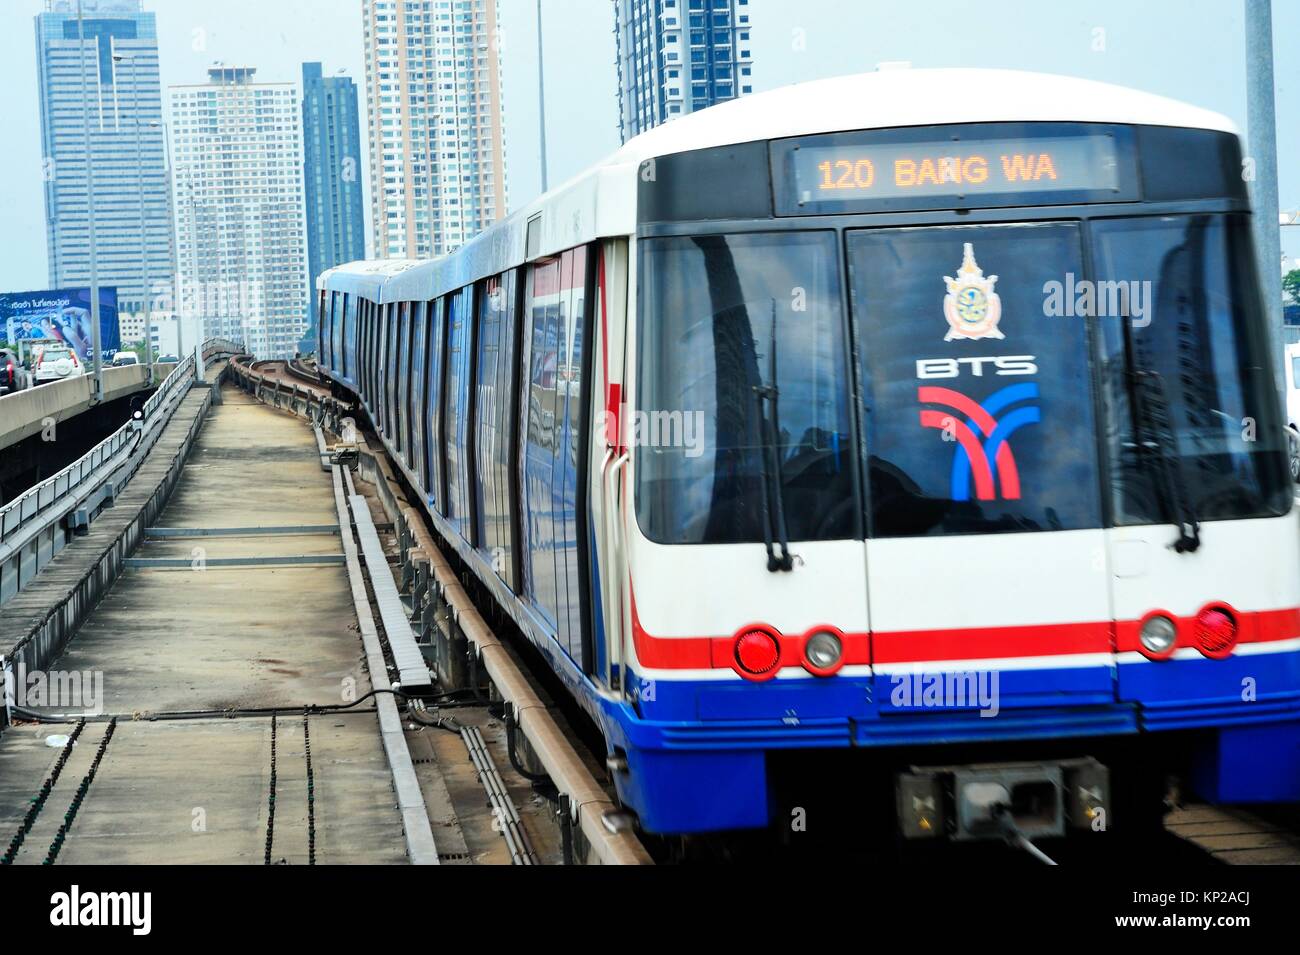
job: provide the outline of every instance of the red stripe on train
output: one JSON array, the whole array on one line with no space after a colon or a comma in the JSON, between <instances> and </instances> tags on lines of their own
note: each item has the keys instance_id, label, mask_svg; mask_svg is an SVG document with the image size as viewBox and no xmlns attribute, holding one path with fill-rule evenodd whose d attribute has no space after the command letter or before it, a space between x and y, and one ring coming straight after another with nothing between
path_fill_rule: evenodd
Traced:
<instances>
[{"instance_id":1,"label":"red stripe on train","mask_svg":"<svg viewBox=\"0 0 1300 955\"><path fill-rule=\"evenodd\" d=\"M1136 650L1138 621L1100 622L867 633L844 633L845 665L882 664L1044 656ZM657 669L695 669L734 668L734 634L710 637L658 637L646 631L640 620L634 592L631 601L633 641L641 666ZM1275 642L1300 637L1300 607L1280 610L1237 613L1241 643ZM806 634L779 634L781 668L801 665L800 658ZM1178 646L1194 646L1191 625L1195 617L1178 618ZM1112 626L1117 639L1112 644Z\"/></svg>"}]
</instances>

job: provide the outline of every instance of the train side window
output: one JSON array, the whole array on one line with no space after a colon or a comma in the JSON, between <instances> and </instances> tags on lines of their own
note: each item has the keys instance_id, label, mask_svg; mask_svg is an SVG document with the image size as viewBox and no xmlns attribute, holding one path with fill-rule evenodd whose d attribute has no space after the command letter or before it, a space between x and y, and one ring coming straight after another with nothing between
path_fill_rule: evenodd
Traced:
<instances>
[{"instance_id":1,"label":"train side window","mask_svg":"<svg viewBox=\"0 0 1300 955\"><path fill-rule=\"evenodd\" d=\"M371 363L369 336L372 304L367 300L363 300L360 312L360 323L358 333L358 368L359 388L362 402L368 406L369 402L369 374Z\"/></svg>"},{"instance_id":2,"label":"train side window","mask_svg":"<svg viewBox=\"0 0 1300 955\"><path fill-rule=\"evenodd\" d=\"M338 375L343 376L342 357L342 331L345 311L350 297L348 293L344 293L341 297L341 301L336 298L331 321L331 345L330 366Z\"/></svg>"},{"instance_id":3,"label":"train side window","mask_svg":"<svg viewBox=\"0 0 1300 955\"><path fill-rule=\"evenodd\" d=\"M322 290L317 293L318 300L317 305L316 350L316 354L322 365L325 365L325 354L322 343L328 329L328 308L333 296L333 292L328 290Z\"/></svg>"},{"instance_id":4,"label":"train side window","mask_svg":"<svg viewBox=\"0 0 1300 955\"><path fill-rule=\"evenodd\" d=\"M409 367L411 314L414 303L401 303L398 327L398 345L397 386L395 390L396 412L395 419L397 426L394 438L399 457L405 460L409 458L408 432L409 428Z\"/></svg>"},{"instance_id":5,"label":"train side window","mask_svg":"<svg viewBox=\"0 0 1300 955\"><path fill-rule=\"evenodd\" d=\"M334 360L339 375L346 380L348 376L348 368L346 351L348 315L355 306L356 296L345 296L344 305L339 311L335 325L335 349Z\"/></svg>"},{"instance_id":6,"label":"train side window","mask_svg":"<svg viewBox=\"0 0 1300 955\"><path fill-rule=\"evenodd\" d=\"M395 303L389 306L389 316L386 331L387 352L385 357L386 383L384 399L385 405L385 436L396 446L397 440L396 390L397 382L398 354L397 346L399 340L398 333L402 314L406 307L406 303Z\"/></svg>"},{"instance_id":7,"label":"train side window","mask_svg":"<svg viewBox=\"0 0 1300 955\"><path fill-rule=\"evenodd\" d=\"M320 333L321 342L320 361L322 366L328 370L332 370L331 352L333 311L335 298L342 293L330 293L328 297L322 304L322 321Z\"/></svg>"},{"instance_id":8,"label":"train side window","mask_svg":"<svg viewBox=\"0 0 1300 955\"><path fill-rule=\"evenodd\" d=\"M447 473L447 515L461 535L472 542L473 529L468 520L470 516L468 443L472 315L473 286L467 286L449 296L447 315L448 331L446 388L445 392L446 426L445 430Z\"/></svg>"},{"instance_id":9,"label":"train side window","mask_svg":"<svg viewBox=\"0 0 1300 955\"><path fill-rule=\"evenodd\" d=\"M446 332L445 309L446 298L439 298L429 304L429 358L427 366L426 391L429 409L425 439L429 484L427 491L431 502L440 513L446 513L446 485L442 441L444 408L443 391L443 372L445 365Z\"/></svg>"},{"instance_id":10,"label":"train side window","mask_svg":"<svg viewBox=\"0 0 1300 955\"><path fill-rule=\"evenodd\" d=\"M388 421L387 392L389 377L388 365L389 345L388 329L393 320L392 315L394 305L390 303L381 306L379 312L380 320L376 330L377 352L377 365L378 373L376 383L375 405L378 411L378 428L381 434L388 434Z\"/></svg>"},{"instance_id":11,"label":"train side window","mask_svg":"<svg viewBox=\"0 0 1300 955\"><path fill-rule=\"evenodd\" d=\"M345 377L354 383L358 382L358 372L356 346L358 331L358 318L360 307L364 300L357 296L353 296L350 307L344 334L344 349Z\"/></svg>"},{"instance_id":12,"label":"train side window","mask_svg":"<svg viewBox=\"0 0 1300 955\"><path fill-rule=\"evenodd\" d=\"M408 465L416 474L421 488L428 488L428 476L425 470L426 458L424 449L425 421L427 413L426 391L428 327L429 323L428 303L420 302L412 305L412 317L413 341L407 374L410 382L410 453L408 457Z\"/></svg>"},{"instance_id":13,"label":"train side window","mask_svg":"<svg viewBox=\"0 0 1300 955\"><path fill-rule=\"evenodd\" d=\"M521 524L525 557L525 594L555 629L557 640L575 661L583 660L581 613L582 589L577 544L578 457L584 425L581 419L583 326L586 322L585 296L587 248L581 247L533 265L529 271L526 338L527 392L521 396L521 420L527 427L524 450Z\"/></svg>"},{"instance_id":14,"label":"train side window","mask_svg":"<svg viewBox=\"0 0 1300 955\"><path fill-rule=\"evenodd\" d=\"M514 353L514 272L481 282L476 335L476 395L475 462L478 479L475 486L477 539L494 572L513 588L513 564L509 480L509 455L511 435Z\"/></svg>"},{"instance_id":15,"label":"train side window","mask_svg":"<svg viewBox=\"0 0 1300 955\"><path fill-rule=\"evenodd\" d=\"M407 464L414 469L417 460L413 453L414 420L416 412L413 400L414 390L411 372L415 366L414 353L416 338L416 329L423 314L423 307L421 303L411 302L408 307L408 319L405 330L401 385L401 399L404 415L402 439Z\"/></svg>"}]
</instances>

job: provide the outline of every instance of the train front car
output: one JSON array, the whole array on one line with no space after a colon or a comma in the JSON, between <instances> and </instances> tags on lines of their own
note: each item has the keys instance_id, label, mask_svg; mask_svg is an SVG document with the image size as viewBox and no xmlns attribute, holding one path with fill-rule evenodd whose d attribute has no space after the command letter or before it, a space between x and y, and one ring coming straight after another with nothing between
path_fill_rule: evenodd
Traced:
<instances>
[{"instance_id":1,"label":"train front car","mask_svg":"<svg viewBox=\"0 0 1300 955\"><path fill-rule=\"evenodd\" d=\"M765 826L788 809L777 796L811 779L793 752L870 748L851 757L893 767L898 826L909 836L1048 836L1125 822L1113 807L1134 769L1178 771L1207 800L1300 800L1300 544L1269 342L1258 286L1239 140L1226 118L1161 98L1086 81L994 71L898 71L807 84L749 98L664 126L624 148L641 150L622 440L629 459L614 469L629 493L619 552L626 647L624 699L605 708L620 795L650 832L678 833ZM840 801L857 798L846 775Z\"/></svg>"}]
</instances>

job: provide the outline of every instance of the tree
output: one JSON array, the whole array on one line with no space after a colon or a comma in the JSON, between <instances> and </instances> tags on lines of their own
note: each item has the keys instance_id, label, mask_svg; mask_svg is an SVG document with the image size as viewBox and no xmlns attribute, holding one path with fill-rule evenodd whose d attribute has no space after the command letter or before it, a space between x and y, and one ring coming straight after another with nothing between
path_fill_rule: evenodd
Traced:
<instances>
[{"instance_id":1,"label":"tree","mask_svg":"<svg viewBox=\"0 0 1300 955\"><path fill-rule=\"evenodd\" d=\"M1300 305L1300 268L1289 271L1283 278L1282 285L1283 291L1287 298L1294 304Z\"/></svg>"}]
</instances>

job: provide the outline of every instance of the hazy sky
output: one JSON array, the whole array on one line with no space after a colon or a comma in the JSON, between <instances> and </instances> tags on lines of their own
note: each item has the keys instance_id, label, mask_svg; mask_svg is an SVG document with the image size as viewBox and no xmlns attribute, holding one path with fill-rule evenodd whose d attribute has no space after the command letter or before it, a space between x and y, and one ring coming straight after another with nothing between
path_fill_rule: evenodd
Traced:
<instances>
[{"instance_id":1,"label":"hazy sky","mask_svg":"<svg viewBox=\"0 0 1300 955\"><path fill-rule=\"evenodd\" d=\"M961 66L1010 68L1070 74L1141 88L1223 112L1245 129L1244 0L762 0L750 0L755 91L806 80L873 69L880 61L909 60L916 67ZM301 62L320 59L329 73L344 67L364 90L360 0L144 0L157 15L164 93L168 84L203 82L213 60L257 66L259 79L300 81ZM44 9L44 0L0 0L0 89L5 148L0 155L0 291L43 288L47 279L33 15ZM611 0L542 0L546 49L547 140L552 184L562 181L618 146ZM503 39L508 189L512 210L539 192L535 0L499 0ZM1300 0L1273 0L1281 204L1286 209L1300 208ZM1285 251L1300 258L1300 227L1282 230Z\"/></svg>"}]
</instances>

